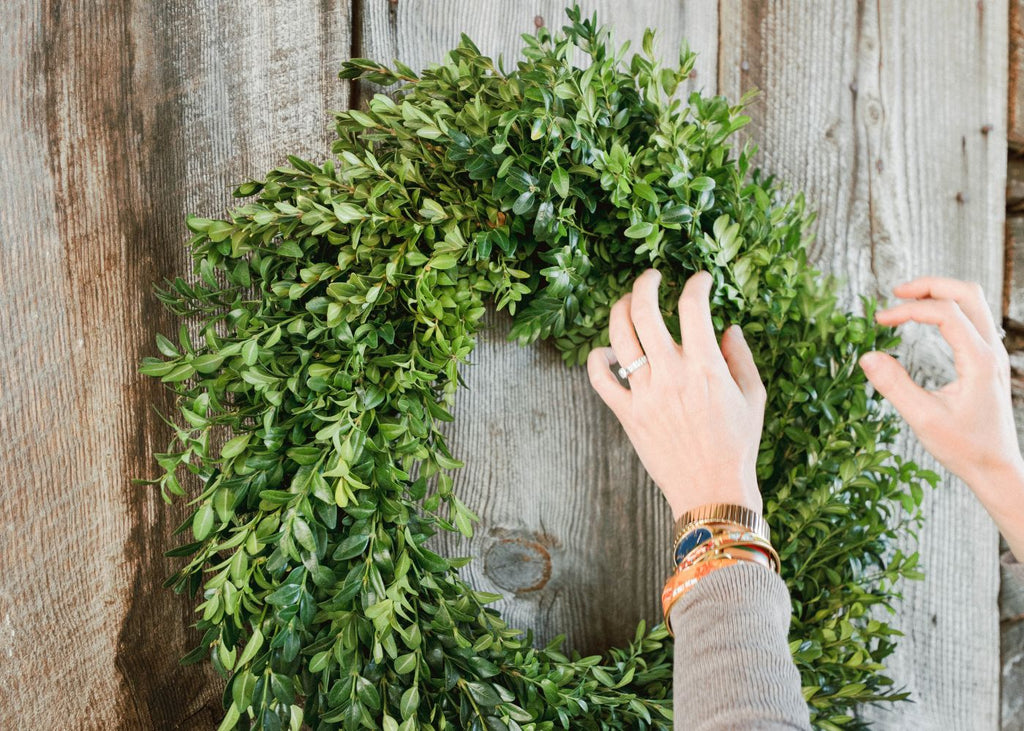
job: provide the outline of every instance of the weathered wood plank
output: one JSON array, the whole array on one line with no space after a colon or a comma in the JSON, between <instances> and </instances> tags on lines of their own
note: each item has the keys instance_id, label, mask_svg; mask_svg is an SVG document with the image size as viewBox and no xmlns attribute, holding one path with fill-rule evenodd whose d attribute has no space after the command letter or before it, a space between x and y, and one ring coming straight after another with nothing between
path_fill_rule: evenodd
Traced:
<instances>
[{"instance_id":1,"label":"weathered wood plank","mask_svg":"<svg viewBox=\"0 0 1024 731\"><path fill-rule=\"evenodd\" d=\"M1015 336L1017 330L1024 327L1024 216L1015 216L1007 216L1005 227L1006 249L1005 268L1007 291L1005 295L1005 315L1011 321L1009 325L1013 327ZM1008 341L1008 347L1012 347L1018 340Z\"/></svg>"},{"instance_id":2,"label":"weathered wood plank","mask_svg":"<svg viewBox=\"0 0 1024 731\"><path fill-rule=\"evenodd\" d=\"M1021 690L1024 686L1024 625L1024 620L1011 623L1004 623L1004 638L1001 658L1002 666L1001 684L1004 689L1001 711L1001 728L1005 731L1019 731L1024 728L1024 694Z\"/></svg>"},{"instance_id":3,"label":"weathered wood plank","mask_svg":"<svg viewBox=\"0 0 1024 731\"><path fill-rule=\"evenodd\" d=\"M1007 40L1005 3L758 3L722 2L720 91L734 97L753 84L765 92L752 109L753 122L746 130L760 146L760 164L804 191L819 214L810 256L820 268L846 277L844 302L856 309L858 292L888 297L892 286L917 274L939 273L982 282L997 314L1001 288L1004 207ZM919 547L927 580L907 583L897 619L906 634L889 666L898 685L906 685L917 702L890 712L868 713L882 728L991 729L999 724L997 573L996 531L987 515L962 483L945 473L941 488L927 497ZM934 387L954 374L947 353L934 328L908 326L900 352L918 381ZM937 469L908 429L896 445L901 453Z\"/></svg>"},{"instance_id":4,"label":"weathered wood plank","mask_svg":"<svg viewBox=\"0 0 1024 731\"><path fill-rule=\"evenodd\" d=\"M1024 0L1009 0L1009 23L1008 86L1008 140L1011 146L1020 149L1024 149Z\"/></svg>"},{"instance_id":5,"label":"weathered wood plank","mask_svg":"<svg viewBox=\"0 0 1024 731\"><path fill-rule=\"evenodd\" d=\"M1008 153L1008 160L1006 196L1007 209L1009 213L1018 214L1024 213L1024 155Z\"/></svg>"},{"instance_id":6,"label":"weathered wood plank","mask_svg":"<svg viewBox=\"0 0 1024 731\"><path fill-rule=\"evenodd\" d=\"M543 24L555 31L567 22L563 9L572 3L556 0L528 3L517 0L499 0L485 4L471 0L442 0L438 2L374 2L370 0L357 0L360 8L359 54L389 64L395 57L415 70L440 62L444 54L458 44L462 32L466 33L482 51L509 72L520 58L521 33L532 33ZM617 44L630 39L632 52L640 52L643 33L647 26L656 27L655 53L666 63L677 61L680 40L687 39L692 49L699 53L689 88L704 88L713 92L717 83L717 36L718 12L714 3L689 0L668 5L654 0L626 3L592 0L579 3L585 18L597 11L599 22L610 26ZM367 84L364 95L375 90ZM575 60L581 64L584 58L580 53Z\"/></svg>"},{"instance_id":7,"label":"weathered wood plank","mask_svg":"<svg viewBox=\"0 0 1024 731\"><path fill-rule=\"evenodd\" d=\"M461 371L468 385L456 395L456 420L445 432L455 455L467 463L456 475L455 490L483 519L473 540L439 535L438 547L448 555L472 555L478 558L463 571L470 584L480 589L505 593L507 598L494 604L513 627L533 630L539 643L566 633L567 645L589 654L632 639L638 619L660 622L659 591L669 568L665 542L671 531L670 510L648 477L615 419L593 391L584 368L566 369L554 348L546 344L527 349L505 342L510 317L490 312L471 359L474 365ZM564 25L563 2L524 3L507 0L485 4L462 0L425 3L366 3L363 7L360 54L389 64L395 56L416 70L440 61L444 53L457 44L463 29L495 62L501 53L506 71L519 59L520 33L533 32L540 21L554 28ZM680 41L685 37L700 54L693 85L714 91L717 61L717 10L713 4L644 2L627 5L606 1L582 5L586 15L597 9L600 22L611 25L616 42L629 38L638 53L645 26L657 26L656 50L666 63L677 61Z\"/></svg>"},{"instance_id":8,"label":"weathered wood plank","mask_svg":"<svg viewBox=\"0 0 1024 731\"><path fill-rule=\"evenodd\" d=\"M18 2L7 10L0 65L3 122L0 126L0 197L3 203L0 321L8 352L0 368L0 428L10 444L3 464L0 503L8 528L0 533L0 718L19 727L213 728L220 716L220 682L207 665L180 667L177 659L198 642L189 603L159 586L176 565L161 554L180 541L169 534L185 515L184 506L166 507L151 489L131 485L130 478L154 474L151 453L164 450L170 434L151 409L171 410L163 389L135 373L140 356L154 353L153 333L178 330L151 293L152 282L188 272L183 219L186 212L220 213L235 182L260 174L290 151L325 157L330 122L325 112L346 105L346 86L333 77L349 49L348 5L334 0L313 5L185 2L143 5L112 0L80 8L76 4Z\"/></svg>"}]
</instances>

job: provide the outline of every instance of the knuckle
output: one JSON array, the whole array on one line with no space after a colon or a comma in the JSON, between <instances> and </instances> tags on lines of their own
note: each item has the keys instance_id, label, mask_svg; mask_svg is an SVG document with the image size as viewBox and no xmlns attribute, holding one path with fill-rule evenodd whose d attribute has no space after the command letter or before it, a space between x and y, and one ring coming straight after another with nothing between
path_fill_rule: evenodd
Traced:
<instances>
[{"instance_id":1,"label":"knuckle","mask_svg":"<svg viewBox=\"0 0 1024 731\"><path fill-rule=\"evenodd\" d=\"M945 420L938 412L932 409L928 409L918 413L912 417L915 423L911 426L917 431L932 434L941 429Z\"/></svg>"},{"instance_id":2,"label":"knuckle","mask_svg":"<svg viewBox=\"0 0 1024 731\"><path fill-rule=\"evenodd\" d=\"M1009 377L1010 367L1009 359L1007 355L1003 350L990 347L984 353L981 359L981 364L986 375L991 377L1000 378Z\"/></svg>"},{"instance_id":3,"label":"knuckle","mask_svg":"<svg viewBox=\"0 0 1024 731\"><path fill-rule=\"evenodd\" d=\"M963 314L956 302L952 300L938 300L937 305L942 314L948 317L953 317L962 316Z\"/></svg>"}]
</instances>

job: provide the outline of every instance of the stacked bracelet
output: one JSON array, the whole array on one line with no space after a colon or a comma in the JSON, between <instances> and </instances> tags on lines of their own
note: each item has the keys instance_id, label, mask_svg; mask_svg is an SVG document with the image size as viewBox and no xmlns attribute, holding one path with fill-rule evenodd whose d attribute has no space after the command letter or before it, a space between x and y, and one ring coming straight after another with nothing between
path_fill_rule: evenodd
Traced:
<instances>
[{"instance_id":1,"label":"stacked bracelet","mask_svg":"<svg viewBox=\"0 0 1024 731\"><path fill-rule=\"evenodd\" d=\"M759 536L734 524L722 524L713 531L700 529L707 533L706 538L702 535L692 542L684 541L677 545L674 554L674 561L677 568L693 564L705 556L730 547L748 547L758 549L770 560L772 568L777 571L779 567L779 557L771 544ZM685 550L689 545L693 545L689 550Z\"/></svg>"},{"instance_id":2,"label":"stacked bracelet","mask_svg":"<svg viewBox=\"0 0 1024 731\"><path fill-rule=\"evenodd\" d=\"M708 504L683 514L676 523L673 553L676 570L666 581L662 594L663 617L670 636L674 636L669 619L672 606L702 578L715 570L741 562L756 563L777 573L781 570L779 558L769 539L770 534L767 524L758 513L742 506L722 504Z\"/></svg>"}]
</instances>

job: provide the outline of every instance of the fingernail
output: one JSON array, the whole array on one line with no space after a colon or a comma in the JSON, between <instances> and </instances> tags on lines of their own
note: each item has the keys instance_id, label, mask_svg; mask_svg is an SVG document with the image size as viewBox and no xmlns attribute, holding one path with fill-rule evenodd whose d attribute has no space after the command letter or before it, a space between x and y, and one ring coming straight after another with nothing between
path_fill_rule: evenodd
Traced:
<instances>
[{"instance_id":1,"label":"fingernail","mask_svg":"<svg viewBox=\"0 0 1024 731\"><path fill-rule=\"evenodd\" d=\"M878 352L872 351L862 355L858 362L863 369L868 370L875 367L879 362L881 356Z\"/></svg>"},{"instance_id":2,"label":"fingernail","mask_svg":"<svg viewBox=\"0 0 1024 731\"><path fill-rule=\"evenodd\" d=\"M739 336L741 339L745 339L744 333L743 333L742 329L739 324L734 324L730 326L730 330L734 330L735 334Z\"/></svg>"}]
</instances>

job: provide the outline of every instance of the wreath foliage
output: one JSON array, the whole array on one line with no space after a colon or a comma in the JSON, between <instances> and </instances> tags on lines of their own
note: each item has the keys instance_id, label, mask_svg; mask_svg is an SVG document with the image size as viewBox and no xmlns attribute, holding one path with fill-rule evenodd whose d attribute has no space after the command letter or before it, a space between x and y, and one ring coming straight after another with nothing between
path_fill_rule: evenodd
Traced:
<instances>
[{"instance_id":1,"label":"wreath foliage","mask_svg":"<svg viewBox=\"0 0 1024 731\"><path fill-rule=\"evenodd\" d=\"M525 60L507 74L465 37L442 61L419 74L396 61L394 70L366 58L345 62L340 77L395 87L393 95L375 94L366 109L337 112L336 160L319 165L297 158L235 191L246 202L222 220L188 218L195 276L156 288L159 299L184 321L176 343L158 334L160 357L145 357L140 370L173 388L179 417L156 479L165 500L187 495L179 476L200 487L181 531L192 540L167 554L188 559L165 585L196 596L202 643L182 661L209 659L225 679L223 728L517 729L670 728L672 645L664 627L640 624L630 645L586 658L560 651L563 635L541 649L486 605L501 597L471 589L458 576L468 557L442 557L424 544L439 528L471 536L477 517L453 489L453 471L460 467L441 434L488 302L515 316L511 337L523 345L549 338L572 366L606 341L609 307L647 266L661 268L663 316L678 337L674 304L689 273L712 270L714 326L741 322L770 395L757 470L793 603L792 646L814 723L821 728L856 727L858 703L903 699L883 667L899 632L886 622L902 578L918 576L917 556L899 553L893 539L917 528L923 486L938 476L881 447L896 435L896 419L868 392L855 360L863 352L896 344L895 333L872 322L875 301L862 297L866 317L837 310L836 281L807 265L805 201L751 167L752 144L735 153L728 142L749 119L723 97L672 99L696 57L684 43L675 69L658 66L649 29L639 55L611 45L608 31L572 7L562 34L523 35ZM571 63L577 49L590 59L585 70Z\"/></svg>"}]
</instances>

